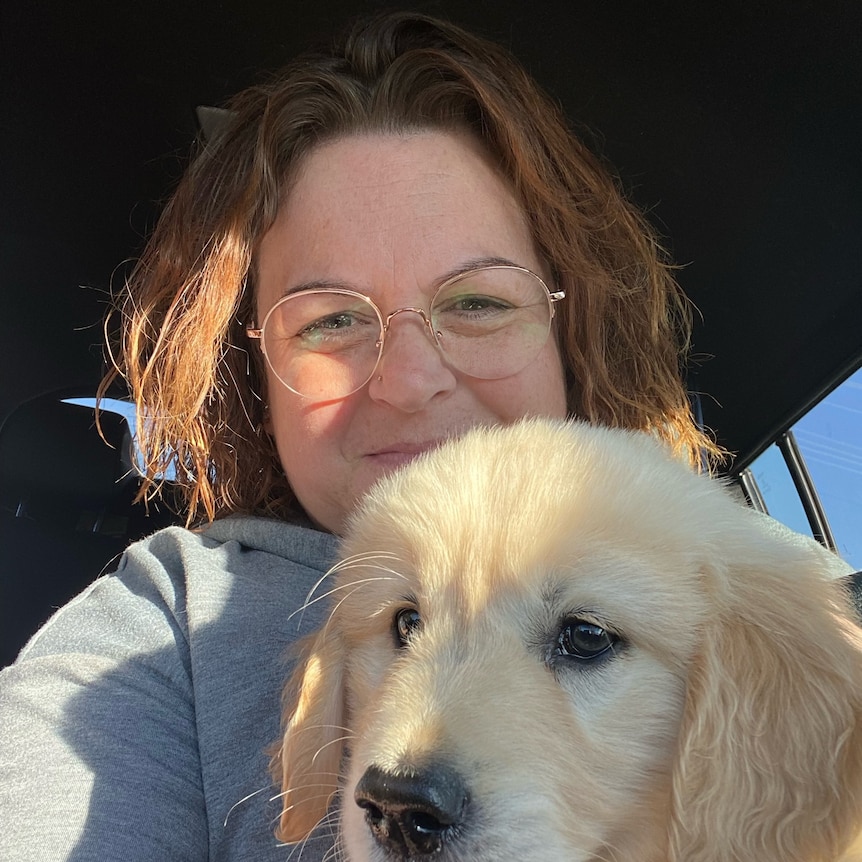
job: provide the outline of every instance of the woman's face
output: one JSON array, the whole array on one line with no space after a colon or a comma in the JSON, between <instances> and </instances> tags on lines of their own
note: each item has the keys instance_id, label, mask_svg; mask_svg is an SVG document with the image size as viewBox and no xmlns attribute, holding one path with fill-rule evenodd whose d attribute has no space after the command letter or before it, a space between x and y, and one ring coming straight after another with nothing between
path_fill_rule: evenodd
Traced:
<instances>
[{"instance_id":1,"label":"woman's face","mask_svg":"<svg viewBox=\"0 0 862 862\"><path fill-rule=\"evenodd\" d=\"M538 256L524 216L511 191L471 139L452 134L429 132L406 135L375 135L351 137L322 145L306 159L276 220L261 242L258 258L258 321L287 292L307 284L341 285L372 297L384 315L403 307L428 307L436 288L446 275L478 260L503 259L547 276L546 268ZM285 472L305 512L322 528L339 534L358 499L382 476L430 448L477 425L504 424L528 415L566 416L564 377L558 349L551 336L536 359L520 372L504 379L485 380L468 377L449 366L416 314L401 314L392 319L381 361L368 385L341 400L313 403L285 388L268 368L269 424Z\"/></svg>"}]
</instances>

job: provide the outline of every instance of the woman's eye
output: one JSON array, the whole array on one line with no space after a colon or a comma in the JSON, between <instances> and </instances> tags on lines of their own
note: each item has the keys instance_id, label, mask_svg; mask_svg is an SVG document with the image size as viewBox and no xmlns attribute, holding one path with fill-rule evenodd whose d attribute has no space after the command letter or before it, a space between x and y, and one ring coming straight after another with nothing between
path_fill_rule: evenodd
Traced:
<instances>
[{"instance_id":1,"label":"woman's eye","mask_svg":"<svg viewBox=\"0 0 862 862\"><path fill-rule=\"evenodd\" d=\"M353 319L351 315L346 313L334 314L329 316L315 321L307 325L302 332L312 331L316 329L337 329L349 326L353 323Z\"/></svg>"},{"instance_id":2,"label":"woman's eye","mask_svg":"<svg viewBox=\"0 0 862 862\"><path fill-rule=\"evenodd\" d=\"M557 640L557 651L559 655L570 657L583 661L592 661L612 651L619 641L619 637L595 623L580 619L565 620Z\"/></svg>"},{"instance_id":3,"label":"woman's eye","mask_svg":"<svg viewBox=\"0 0 862 862\"><path fill-rule=\"evenodd\" d=\"M437 306L436 313L462 313L493 312L507 310L512 307L510 303L500 298L492 296L467 294L465 295L449 297Z\"/></svg>"},{"instance_id":4,"label":"woman's eye","mask_svg":"<svg viewBox=\"0 0 862 862\"><path fill-rule=\"evenodd\" d=\"M355 325L357 321L352 313L346 312L331 314L312 321L307 323L299 330L298 335L305 338L312 337L317 334L346 329Z\"/></svg>"},{"instance_id":5,"label":"woman's eye","mask_svg":"<svg viewBox=\"0 0 862 862\"><path fill-rule=\"evenodd\" d=\"M418 611L412 608L403 608L396 613L394 619L394 631L399 648L407 645L412 638L421 628L422 623L420 615Z\"/></svg>"},{"instance_id":6,"label":"woman's eye","mask_svg":"<svg viewBox=\"0 0 862 862\"><path fill-rule=\"evenodd\" d=\"M347 347L378 338L379 328L376 321L349 311L343 311L318 318L303 325L297 333L296 337L306 349L326 351L335 348Z\"/></svg>"}]
</instances>

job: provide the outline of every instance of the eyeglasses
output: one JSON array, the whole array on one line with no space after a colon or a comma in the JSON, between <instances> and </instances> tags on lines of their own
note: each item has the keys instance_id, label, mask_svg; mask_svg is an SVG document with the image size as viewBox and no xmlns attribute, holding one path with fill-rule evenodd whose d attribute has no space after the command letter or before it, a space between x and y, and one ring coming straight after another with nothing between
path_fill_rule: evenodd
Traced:
<instances>
[{"instance_id":1,"label":"eyeglasses","mask_svg":"<svg viewBox=\"0 0 862 862\"><path fill-rule=\"evenodd\" d=\"M248 337L258 339L271 371L289 390L312 400L338 400L359 390L372 378L382 355L385 339L394 316L408 312L420 315L431 338L452 368L478 379L501 379L518 373L535 359L547 341L556 303L565 297L565 291L550 291L543 280L530 270L512 265L495 265L468 271L443 282L436 291L428 311L414 307L399 308L385 316L369 297L349 289L306 289L284 297L269 310L259 329L249 325L246 330Z\"/></svg>"}]
</instances>

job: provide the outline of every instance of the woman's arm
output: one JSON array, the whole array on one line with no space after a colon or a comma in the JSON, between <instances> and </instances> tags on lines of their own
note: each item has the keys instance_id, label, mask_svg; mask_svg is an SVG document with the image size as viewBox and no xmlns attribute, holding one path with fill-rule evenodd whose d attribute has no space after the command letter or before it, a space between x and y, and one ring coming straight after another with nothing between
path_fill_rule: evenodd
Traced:
<instances>
[{"instance_id":1,"label":"woman's arm","mask_svg":"<svg viewBox=\"0 0 862 862\"><path fill-rule=\"evenodd\" d=\"M0 820L0 857L8 862L39 860L207 860L208 852L207 824L198 748L182 577L172 577L154 556L140 553L136 564L124 560L118 573L101 579L54 616L25 649L16 664L4 670L0 679Z\"/></svg>"}]
</instances>

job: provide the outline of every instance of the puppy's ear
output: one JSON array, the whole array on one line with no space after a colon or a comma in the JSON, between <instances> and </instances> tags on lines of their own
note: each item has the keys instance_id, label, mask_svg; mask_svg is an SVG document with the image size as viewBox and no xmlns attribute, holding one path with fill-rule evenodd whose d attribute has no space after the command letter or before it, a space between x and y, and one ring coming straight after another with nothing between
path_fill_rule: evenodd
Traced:
<instances>
[{"instance_id":1,"label":"puppy's ear","mask_svg":"<svg viewBox=\"0 0 862 862\"><path fill-rule=\"evenodd\" d=\"M289 843L304 840L325 816L332 798L337 791L344 736L343 652L334 627L324 626L322 630L301 642L299 661L285 689L282 722L284 732L282 741L273 747L270 771L275 782L281 785L282 812L275 834L279 840Z\"/></svg>"},{"instance_id":2,"label":"puppy's ear","mask_svg":"<svg viewBox=\"0 0 862 862\"><path fill-rule=\"evenodd\" d=\"M754 568L727 571L718 584L718 608L690 677L674 780L670 859L679 862L756 858L760 862L835 862L859 830L862 817L862 642L841 583L829 578L821 555L813 552L805 562L777 548L780 570L763 562L770 549L761 547L754 553L762 559Z\"/></svg>"}]
</instances>

